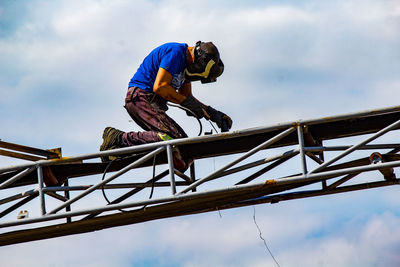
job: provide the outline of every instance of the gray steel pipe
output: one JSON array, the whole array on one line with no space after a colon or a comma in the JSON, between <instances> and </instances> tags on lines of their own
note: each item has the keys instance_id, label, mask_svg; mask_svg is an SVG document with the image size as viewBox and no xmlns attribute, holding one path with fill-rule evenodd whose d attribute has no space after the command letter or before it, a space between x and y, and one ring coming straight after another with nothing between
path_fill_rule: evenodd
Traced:
<instances>
[{"instance_id":1,"label":"gray steel pipe","mask_svg":"<svg viewBox=\"0 0 400 267\"><path fill-rule=\"evenodd\" d=\"M377 170L381 168L397 167L400 166L400 161L394 161L392 162L383 163L378 166L376 164L333 171L324 172L309 175L306 177L302 175L293 177L283 178L275 180L268 180L265 182L257 183L249 185L239 185L222 189L198 192L188 194L176 195L169 197L135 202L131 202L123 204L113 204L103 207L91 209L74 211L56 214L48 214L44 216L36 218L31 218L22 220L3 223L0 224L0 228L47 221L82 215L115 210L135 207L154 204L165 203L176 201L200 198L212 193L223 193L243 189L261 188L266 186L283 185L287 185L302 182L313 181L318 181L323 178L327 178L340 176L340 175L365 171L370 171Z\"/></svg>"},{"instance_id":2,"label":"gray steel pipe","mask_svg":"<svg viewBox=\"0 0 400 267\"><path fill-rule=\"evenodd\" d=\"M12 170L15 170L27 168L37 165L37 164L45 166L62 163L78 161L87 159L91 159L105 156L126 154L147 151L167 145L180 145L190 143L199 143L219 140L233 138L240 136L245 136L267 132L273 130L282 130L302 124L303 125L310 125L324 122L339 121L337 120L356 118L362 116L374 115L400 111L400 106L390 107L390 108L375 110L370 110L356 113L352 113L326 118L298 121L285 123L264 127L259 127L238 131L234 131L227 134L226 133L203 136L184 138L154 143L122 148L77 156L58 159L46 160L40 160L33 163L28 163L0 168L0 173Z\"/></svg>"},{"instance_id":3,"label":"gray steel pipe","mask_svg":"<svg viewBox=\"0 0 400 267\"><path fill-rule=\"evenodd\" d=\"M151 152L134 162L125 167L119 171L117 173L95 185L94 185L80 194L66 202L57 208L48 213L53 214L85 196L94 191L99 187L113 180L136 166L140 165L141 164L156 155L165 150L165 147L161 147Z\"/></svg>"},{"instance_id":4,"label":"gray steel pipe","mask_svg":"<svg viewBox=\"0 0 400 267\"><path fill-rule=\"evenodd\" d=\"M287 129L284 131L268 140L246 153L242 156L221 168L216 171L208 176L197 181L193 183L179 193L178 194L186 193L187 192L201 184L209 180L210 180L224 171L238 163L251 156L260 150L278 141L291 133L297 128L293 127Z\"/></svg>"},{"instance_id":5,"label":"gray steel pipe","mask_svg":"<svg viewBox=\"0 0 400 267\"><path fill-rule=\"evenodd\" d=\"M328 161L327 161L319 166L313 170L309 172L310 174L318 171L326 167L340 159L356 150L359 146L360 147L381 136L387 132L400 125L400 120L399 120L379 131L370 137L359 143L353 146L352 146L339 155Z\"/></svg>"},{"instance_id":6,"label":"gray steel pipe","mask_svg":"<svg viewBox=\"0 0 400 267\"><path fill-rule=\"evenodd\" d=\"M36 169L36 166L32 166L12 177L1 184L0 185L0 189L2 189L15 182L19 180L28 174L32 172Z\"/></svg>"},{"instance_id":7,"label":"gray steel pipe","mask_svg":"<svg viewBox=\"0 0 400 267\"><path fill-rule=\"evenodd\" d=\"M174 173L173 155L172 149L171 145L167 145L167 154L169 170L170 180L171 186L171 190L173 196L176 192L175 178Z\"/></svg>"},{"instance_id":8,"label":"gray steel pipe","mask_svg":"<svg viewBox=\"0 0 400 267\"><path fill-rule=\"evenodd\" d=\"M305 155L304 146L303 128L303 126L302 125L298 125L297 128L298 137L300 156L302 169L302 173L303 175L307 173L307 167Z\"/></svg>"}]
</instances>

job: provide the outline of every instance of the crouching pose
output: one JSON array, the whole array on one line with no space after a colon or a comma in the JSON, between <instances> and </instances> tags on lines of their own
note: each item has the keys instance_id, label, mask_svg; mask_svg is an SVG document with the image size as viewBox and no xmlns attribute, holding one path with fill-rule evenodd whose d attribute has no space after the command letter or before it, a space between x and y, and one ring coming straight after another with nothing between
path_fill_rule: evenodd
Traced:
<instances>
[{"instance_id":1,"label":"crouching pose","mask_svg":"<svg viewBox=\"0 0 400 267\"><path fill-rule=\"evenodd\" d=\"M103 133L103 142L100 147L100 151L130 146L187 137L183 129L170 117L166 113L168 101L178 104L191 111L187 114L200 118L204 117L216 123L221 129L224 124L229 130L233 124L231 118L225 114L200 102L192 94L191 82L198 81L204 83L215 82L225 69L216 46L212 43L198 41L195 46L191 47L184 43L166 43L156 48L145 58L135 74L130 80L125 100L125 107L132 119L145 131L124 132L114 128L106 127ZM188 161L181 156L178 150L174 150L174 164L177 169L183 171L188 168ZM110 159L102 158L103 162Z\"/></svg>"}]
</instances>

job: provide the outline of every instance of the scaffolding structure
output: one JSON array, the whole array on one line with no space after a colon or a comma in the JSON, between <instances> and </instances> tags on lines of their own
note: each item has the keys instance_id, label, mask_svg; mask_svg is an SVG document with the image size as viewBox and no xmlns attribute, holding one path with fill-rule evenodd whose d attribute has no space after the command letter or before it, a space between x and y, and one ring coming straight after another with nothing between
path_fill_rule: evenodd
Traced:
<instances>
[{"instance_id":1,"label":"scaffolding structure","mask_svg":"<svg viewBox=\"0 0 400 267\"><path fill-rule=\"evenodd\" d=\"M0 155L24 159L30 162L0 168L0 231L0 246L94 231L107 228L178 216L266 203L277 203L281 201L340 193L399 184L394 169L400 166L400 143L389 142L396 139L396 130L400 129L400 106L394 107L311 120L299 121L220 134L173 140L70 157L61 157L61 149L43 150L0 141ZM182 173L174 168L173 151L176 147L194 162L186 172ZM227 157L220 167L203 174L206 168L200 169L203 177L199 177L197 168L202 160L209 158L215 159ZM28 216L23 209L34 201L38 211L35 216ZM143 172L147 179L130 178L128 182L115 182L125 175L136 175ZM105 195L116 189L123 189L124 193L110 202ZM99 195L100 190L107 201L87 200L90 196ZM99 158L113 155L117 160L102 163ZM10 219L20 208L22 212L16 218ZM162 190L163 194L153 197L153 193ZM163 170L155 174L155 167ZM366 173L369 178L364 180Z\"/></svg>"}]
</instances>

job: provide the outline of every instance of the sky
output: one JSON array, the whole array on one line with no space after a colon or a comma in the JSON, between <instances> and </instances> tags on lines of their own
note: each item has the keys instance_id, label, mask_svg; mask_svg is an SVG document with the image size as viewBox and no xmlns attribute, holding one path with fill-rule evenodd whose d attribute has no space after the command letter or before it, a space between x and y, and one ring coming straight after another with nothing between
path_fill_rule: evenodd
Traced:
<instances>
[{"instance_id":1,"label":"sky","mask_svg":"<svg viewBox=\"0 0 400 267\"><path fill-rule=\"evenodd\" d=\"M225 65L224 74L213 84L193 84L193 93L197 98L229 115L233 120L233 130L272 125L284 122L324 117L398 105L400 81L400 4L397 0L265 1L217 1L207 0L199 2L171 0L135 1L0 0L0 140L42 148L62 147L63 155L70 156L96 152L101 144L102 130L109 125L125 131L140 129L130 119L123 107L124 96L130 79L145 56L154 48L166 42L183 42L193 46L197 40L212 41L218 48ZM1 247L0 257L6 266L276 266L263 244L253 220L254 211L264 238L281 266L400 266L400 220L398 187L385 188L264 205L154 221L78 235ZM170 113L190 136L197 136L198 128L196 121L185 117L185 113L171 108ZM1 166L13 164L8 158L0 158ZM222 163L209 161L208 165ZM206 130L211 127L204 122Z\"/></svg>"}]
</instances>

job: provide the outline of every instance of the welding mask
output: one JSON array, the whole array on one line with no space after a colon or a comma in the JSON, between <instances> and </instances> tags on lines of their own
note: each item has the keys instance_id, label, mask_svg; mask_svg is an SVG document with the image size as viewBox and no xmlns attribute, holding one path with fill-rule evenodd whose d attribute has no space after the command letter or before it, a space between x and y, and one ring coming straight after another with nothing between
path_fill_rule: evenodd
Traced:
<instances>
[{"instance_id":1,"label":"welding mask","mask_svg":"<svg viewBox=\"0 0 400 267\"><path fill-rule=\"evenodd\" d=\"M218 50L212 42L204 42L198 41L195 46L194 51L194 62L188 65L185 71L185 79L189 81L196 81L200 80L202 83L206 83L215 82L217 77L219 77L223 72L224 68L224 64L220 58Z\"/></svg>"}]
</instances>

